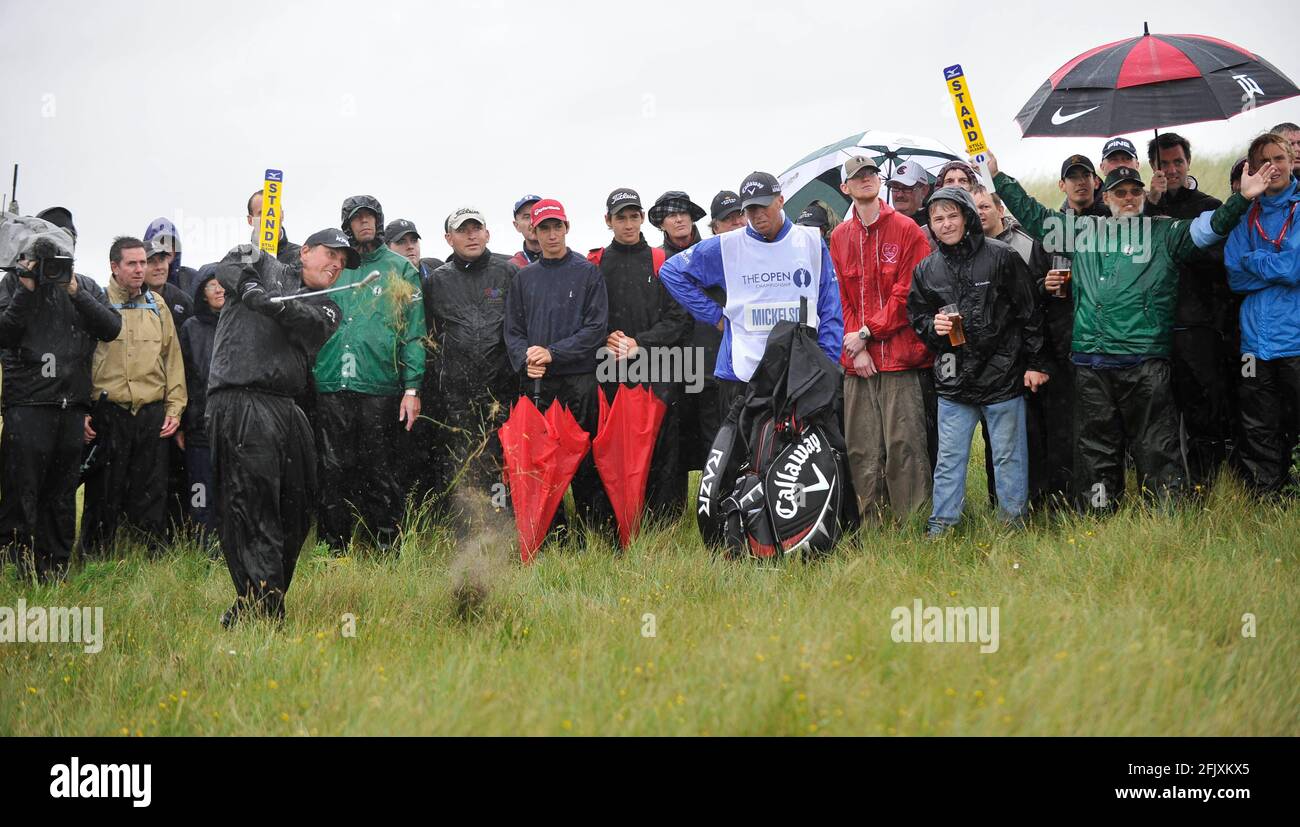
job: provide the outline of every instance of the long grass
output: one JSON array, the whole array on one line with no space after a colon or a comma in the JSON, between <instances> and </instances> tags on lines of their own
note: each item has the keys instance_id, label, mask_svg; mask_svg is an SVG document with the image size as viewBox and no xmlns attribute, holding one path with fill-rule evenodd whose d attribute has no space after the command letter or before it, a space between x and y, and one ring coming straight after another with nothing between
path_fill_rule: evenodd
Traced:
<instances>
[{"instance_id":1,"label":"long grass","mask_svg":"<svg viewBox=\"0 0 1300 827\"><path fill-rule=\"evenodd\" d=\"M122 560L80 566L62 587L20 584L11 566L0 582L0 605L96 605L105 607L104 651L85 655L77 645L0 644L0 733L26 735L693 734L1228 735L1300 734L1300 607L1295 599L1300 506L1261 506L1225 476L1206 503L1159 515L1132 503L1110 520L1038 515L1027 531L1001 529L987 506L978 458L973 461L966 523L958 533L937 543L923 539L920 522L895 530L864 530L823 562L727 563L702 549L692 520L643 535L621 555L602 545L546 551L531 568L511 560L509 527L460 540L429 524L414 526L399 557L332 558L321 547L309 546L289 595L289 620L281 630L260 622L223 632L216 620L234 593L224 567L191 544L156 562L132 548ZM977 645L894 643L891 612L920 598L928 606L998 606L1001 648L981 655ZM467 577L481 590L468 608L462 597ZM1257 617L1257 636L1242 636L1245 614Z\"/></svg>"}]
</instances>

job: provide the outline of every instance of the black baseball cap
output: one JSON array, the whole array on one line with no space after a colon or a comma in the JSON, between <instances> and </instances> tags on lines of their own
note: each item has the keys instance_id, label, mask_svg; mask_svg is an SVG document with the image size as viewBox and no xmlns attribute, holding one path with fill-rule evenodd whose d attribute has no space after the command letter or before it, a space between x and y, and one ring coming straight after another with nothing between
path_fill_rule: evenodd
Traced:
<instances>
[{"instance_id":1,"label":"black baseball cap","mask_svg":"<svg viewBox=\"0 0 1300 827\"><path fill-rule=\"evenodd\" d=\"M1116 152L1125 152L1135 159L1138 158L1136 147L1130 140L1120 137L1109 139L1104 145L1101 158L1104 160Z\"/></svg>"},{"instance_id":2,"label":"black baseball cap","mask_svg":"<svg viewBox=\"0 0 1300 827\"><path fill-rule=\"evenodd\" d=\"M829 227L830 219L825 209L816 203L811 203L801 213L795 223L800 225L818 228L820 230L824 231Z\"/></svg>"},{"instance_id":3,"label":"black baseball cap","mask_svg":"<svg viewBox=\"0 0 1300 827\"><path fill-rule=\"evenodd\" d=\"M1136 183L1139 187L1146 187L1138 171L1128 167L1119 167L1112 170L1107 176L1103 185L1103 191L1109 191L1123 183L1128 182Z\"/></svg>"},{"instance_id":4,"label":"black baseball cap","mask_svg":"<svg viewBox=\"0 0 1300 827\"><path fill-rule=\"evenodd\" d=\"M783 191L777 178L766 172L755 171L745 178L741 185L739 190L742 201L742 210L751 206L759 206L766 207L771 205L777 196Z\"/></svg>"},{"instance_id":5,"label":"black baseball cap","mask_svg":"<svg viewBox=\"0 0 1300 827\"><path fill-rule=\"evenodd\" d=\"M360 264L360 256L356 249L352 247L347 237L340 229L328 228L319 231L308 237L304 243L305 247L323 246L343 250L346 255L347 269L356 269Z\"/></svg>"},{"instance_id":6,"label":"black baseball cap","mask_svg":"<svg viewBox=\"0 0 1300 827\"><path fill-rule=\"evenodd\" d=\"M1061 180L1065 180L1074 168L1079 167L1086 169L1091 174L1096 175L1096 170L1091 160L1086 156L1080 154L1076 154L1067 158L1063 163L1061 169Z\"/></svg>"},{"instance_id":7,"label":"black baseball cap","mask_svg":"<svg viewBox=\"0 0 1300 827\"><path fill-rule=\"evenodd\" d=\"M410 234L414 234L419 241L422 238L414 223L405 219L396 219L390 222L384 231L384 238L389 243L394 243L406 235Z\"/></svg>"},{"instance_id":8,"label":"black baseball cap","mask_svg":"<svg viewBox=\"0 0 1300 827\"><path fill-rule=\"evenodd\" d=\"M615 190L607 197L606 206L606 215L614 216L627 207L634 207L638 210L644 212L639 193L632 189L624 187Z\"/></svg>"},{"instance_id":9,"label":"black baseball cap","mask_svg":"<svg viewBox=\"0 0 1300 827\"><path fill-rule=\"evenodd\" d=\"M724 190L719 192L712 200L710 214L713 221L720 220L742 210L740 197L736 193Z\"/></svg>"}]
</instances>

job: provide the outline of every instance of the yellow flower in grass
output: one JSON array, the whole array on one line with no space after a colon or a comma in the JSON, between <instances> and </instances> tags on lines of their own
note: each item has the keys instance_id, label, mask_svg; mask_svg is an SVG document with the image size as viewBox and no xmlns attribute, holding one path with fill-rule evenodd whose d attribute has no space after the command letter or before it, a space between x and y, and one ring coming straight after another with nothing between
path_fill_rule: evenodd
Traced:
<instances>
[{"instance_id":1,"label":"yellow flower in grass","mask_svg":"<svg viewBox=\"0 0 1300 827\"><path fill-rule=\"evenodd\" d=\"M563 720L561 725L563 729L567 731L571 731L573 727L572 721L568 719Z\"/></svg>"},{"instance_id":2,"label":"yellow flower in grass","mask_svg":"<svg viewBox=\"0 0 1300 827\"><path fill-rule=\"evenodd\" d=\"M275 679L271 679L267 681L267 688L270 690L274 690L278 689L279 684Z\"/></svg>"},{"instance_id":3,"label":"yellow flower in grass","mask_svg":"<svg viewBox=\"0 0 1300 827\"><path fill-rule=\"evenodd\" d=\"M952 697L955 697L957 693L955 689L949 686L945 691L945 695Z\"/></svg>"}]
</instances>

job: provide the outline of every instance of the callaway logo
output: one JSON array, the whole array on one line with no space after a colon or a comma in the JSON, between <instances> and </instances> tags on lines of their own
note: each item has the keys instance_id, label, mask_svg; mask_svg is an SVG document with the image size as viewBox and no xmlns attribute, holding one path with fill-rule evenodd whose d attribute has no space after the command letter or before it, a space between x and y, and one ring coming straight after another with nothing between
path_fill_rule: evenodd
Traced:
<instances>
[{"instance_id":1,"label":"callaway logo","mask_svg":"<svg viewBox=\"0 0 1300 827\"><path fill-rule=\"evenodd\" d=\"M811 468L818 480L813 486L802 486L799 481L806 462L813 455L821 452L822 446L817 434L809 432L804 438L800 446L791 453L775 477L775 483L779 491L774 511L781 519L790 519L798 513L799 507L805 504L807 494L830 490L830 484L818 466L814 463Z\"/></svg>"},{"instance_id":2,"label":"callaway logo","mask_svg":"<svg viewBox=\"0 0 1300 827\"><path fill-rule=\"evenodd\" d=\"M897 263L898 257L900 250L899 245L895 243L886 243L881 246L881 252L885 262L890 264Z\"/></svg>"},{"instance_id":3,"label":"callaway logo","mask_svg":"<svg viewBox=\"0 0 1300 827\"><path fill-rule=\"evenodd\" d=\"M1058 126L1063 125L1096 110L1102 107L1099 105L1091 108L1074 113L1067 116L1062 114L1062 106L1051 116L1051 123Z\"/></svg>"},{"instance_id":4,"label":"callaway logo","mask_svg":"<svg viewBox=\"0 0 1300 827\"><path fill-rule=\"evenodd\" d=\"M325 306L323 309L329 319L331 323L337 323L337 317L335 312L333 308L329 306Z\"/></svg>"},{"instance_id":5,"label":"callaway logo","mask_svg":"<svg viewBox=\"0 0 1300 827\"><path fill-rule=\"evenodd\" d=\"M763 189L763 184L759 182L748 182L742 189L742 195L750 195Z\"/></svg>"}]
</instances>

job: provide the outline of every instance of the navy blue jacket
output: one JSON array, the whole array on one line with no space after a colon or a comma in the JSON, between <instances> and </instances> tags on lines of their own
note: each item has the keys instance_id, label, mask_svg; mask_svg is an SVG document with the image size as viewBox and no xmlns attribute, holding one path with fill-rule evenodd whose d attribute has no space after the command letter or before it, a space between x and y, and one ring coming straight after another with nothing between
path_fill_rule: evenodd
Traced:
<instances>
[{"instance_id":1,"label":"navy blue jacket","mask_svg":"<svg viewBox=\"0 0 1300 827\"><path fill-rule=\"evenodd\" d=\"M598 268L571 249L564 258L554 260L542 258L518 272L507 294L504 336L512 370L524 372L527 349L532 346L544 346L552 353L552 362L547 368L547 377L596 372L596 352L606 341L608 330L608 304L605 281Z\"/></svg>"}]
</instances>

